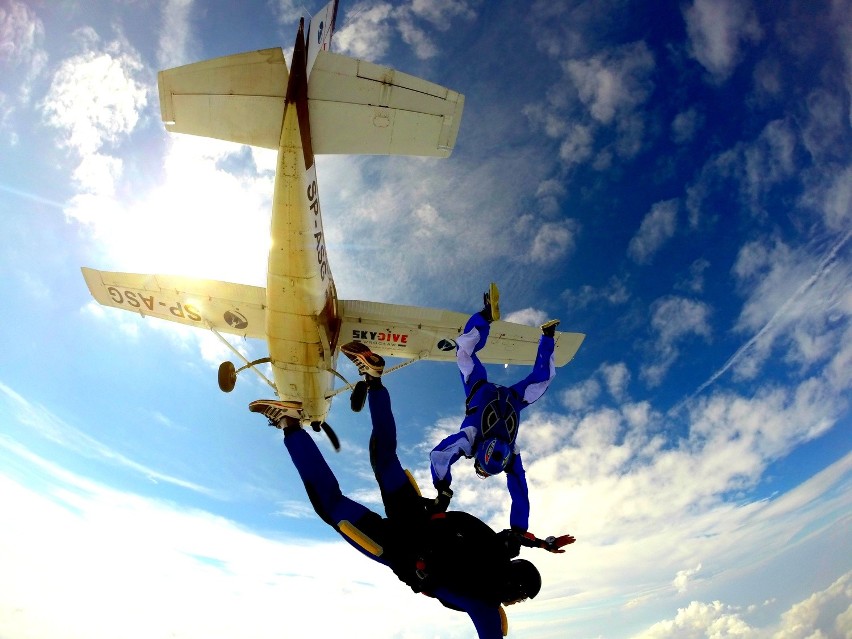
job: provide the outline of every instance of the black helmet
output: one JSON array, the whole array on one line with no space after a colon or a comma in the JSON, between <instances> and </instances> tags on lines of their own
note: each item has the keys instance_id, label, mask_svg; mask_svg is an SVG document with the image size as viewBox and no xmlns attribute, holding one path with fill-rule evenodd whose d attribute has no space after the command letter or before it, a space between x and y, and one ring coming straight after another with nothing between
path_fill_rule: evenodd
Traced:
<instances>
[{"instance_id":1,"label":"black helmet","mask_svg":"<svg viewBox=\"0 0 852 639\"><path fill-rule=\"evenodd\" d=\"M523 600L527 598L534 598L539 592L541 588L541 576L535 565L526 560L520 559L511 560L504 586L501 600L504 605L509 605Z\"/></svg>"}]
</instances>

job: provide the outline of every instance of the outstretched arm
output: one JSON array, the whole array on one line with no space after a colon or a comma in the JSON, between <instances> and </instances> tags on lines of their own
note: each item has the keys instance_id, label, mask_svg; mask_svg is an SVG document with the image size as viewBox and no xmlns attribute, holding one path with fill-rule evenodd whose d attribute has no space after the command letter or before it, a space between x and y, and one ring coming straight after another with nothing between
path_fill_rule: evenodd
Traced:
<instances>
[{"instance_id":1,"label":"outstretched arm","mask_svg":"<svg viewBox=\"0 0 852 639\"><path fill-rule=\"evenodd\" d=\"M462 456L469 458L472 454L475 428L467 427L447 437L438 444L430 453L430 464L433 482L436 487L449 486L452 481L450 469L451 465Z\"/></svg>"},{"instance_id":2,"label":"outstretched arm","mask_svg":"<svg viewBox=\"0 0 852 639\"><path fill-rule=\"evenodd\" d=\"M505 471L507 485L511 498L510 525L513 530L524 531L528 529L530 506L527 483L520 453L515 453L509 465Z\"/></svg>"}]
</instances>

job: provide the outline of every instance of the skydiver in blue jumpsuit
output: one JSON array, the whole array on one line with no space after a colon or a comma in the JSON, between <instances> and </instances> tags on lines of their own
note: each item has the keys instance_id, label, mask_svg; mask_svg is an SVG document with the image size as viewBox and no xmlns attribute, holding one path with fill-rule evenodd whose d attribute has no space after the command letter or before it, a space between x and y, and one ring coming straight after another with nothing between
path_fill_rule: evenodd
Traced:
<instances>
[{"instance_id":1,"label":"skydiver in blue jumpsuit","mask_svg":"<svg viewBox=\"0 0 852 639\"><path fill-rule=\"evenodd\" d=\"M459 511L443 512L435 507L435 500L421 497L397 457L396 427L388 391L381 383L384 361L361 343L353 342L340 349L358 366L367 383L367 396L373 427L369 444L370 458L385 508L385 518L343 495L336 479L310 435L302 429L298 419L289 415L287 402L260 400L250 403L250 409L267 417L272 425L283 429L285 446L305 486L309 499L320 518L338 531L345 540L367 556L391 568L398 577L415 591L436 598L446 607L468 613L481 639L500 639L505 618L502 607L537 595L541 586L540 575L532 562L517 558L521 544L530 546L529 540L509 530L498 533L472 515ZM563 552L560 547L573 541L573 537L565 536L558 539L537 540L539 546L553 552Z\"/></svg>"},{"instance_id":2,"label":"skydiver in blue jumpsuit","mask_svg":"<svg viewBox=\"0 0 852 639\"><path fill-rule=\"evenodd\" d=\"M430 452L430 463L433 483L438 493L438 503L446 509L452 496L450 467L461 457L474 458L475 471L482 478L505 472L507 485L511 499L510 524L512 531L527 532L530 507L525 472L517 442L520 411L537 400L544 394L555 375L553 354L555 346L554 334L559 320L550 320L541 326L542 333L532 371L528 376L509 388L489 382L485 368L476 353L484 347L489 335L491 323L499 319L499 292L493 282L484 297L484 308L470 317L462 333L456 340L456 355L466 398L466 414L459 431L445 438Z\"/></svg>"}]
</instances>

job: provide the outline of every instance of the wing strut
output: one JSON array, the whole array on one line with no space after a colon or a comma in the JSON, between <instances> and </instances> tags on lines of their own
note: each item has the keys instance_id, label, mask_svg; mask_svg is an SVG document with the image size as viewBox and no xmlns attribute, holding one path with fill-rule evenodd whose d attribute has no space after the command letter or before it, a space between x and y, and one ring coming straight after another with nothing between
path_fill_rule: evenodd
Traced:
<instances>
[{"instance_id":1,"label":"wing strut","mask_svg":"<svg viewBox=\"0 0 852 639\"><path fill-rule=\"evenodd\" d=\"M394 372L402 368L410 365L425 358L429 355L429 351L422 351L415 357L404 361L392 367L384 369L383 376ZM349 382L335 370L330 371L335 374L338 378L345 382L345 386L338 388L325 395L328 400L340 394L349 390L353 390L358 384Z\"/></svg>"},{"instance_id":2,"label":"wing strut","mask_svg":"<svg viewBox=\"0 0 852 639\"><path fill-rule=\"evenodd\" d=\"M274 383L267 378L259 369L253 365L257 363L262 363L270 361L268 358L251 362L245 357L235 348L214 328L210 322L205 319L207 326L226 346L232 352L246 364L246 366L240 369L249 368L254 371L257 375L271 387L277 396L277 389Z\"/></svg>"}]
</instances>

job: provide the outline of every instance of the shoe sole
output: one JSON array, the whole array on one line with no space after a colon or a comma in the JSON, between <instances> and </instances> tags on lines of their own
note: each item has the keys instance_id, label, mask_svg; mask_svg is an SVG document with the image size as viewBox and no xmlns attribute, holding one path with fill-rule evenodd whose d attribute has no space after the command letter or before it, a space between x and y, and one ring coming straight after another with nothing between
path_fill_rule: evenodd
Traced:
<instances>
[{"instance_id":1,"label":"shoe sole","mask_svg":"<svg viewBox=\"0 0 852 639\"><path fill-rule=\"evenodd\" d=\"M298 402L270 400L255 400L248 405L251 412L259 413L272 420L273 418L267 415L264 410L271 408L275 410L280 411L280 415L274 417L274 421L279 421L284 417L290 417L296 419L301 420L301 414L302 404Z\"/></svg>"},{"instance_id":2,"label":"shoe sole","mask_svg":"<svg viewBox=\"0 0 852 639\"><path fill-rule=\"evenodd\" d=\"M496 283L492 282L489 287L488 295L489 297L489 304L491 311L491 315L492 321L497 321L500 319L499 296L499 291Z\"/></svg>"},{"instance_id":3,"label":"shoe sole","mask_svg":"<svg viewBox=\"0 0 852 639\"><path fill-rule=\"evenodd\" d=\"M383 372L385 360L380 356L372 352L367 346L360 342L351 342L342 346L340 350L345 356L353 362L362 374L370 374L375 377L379 377ZM373 362L368 360L373 358Z\"/></svg>"}]
</instances>

